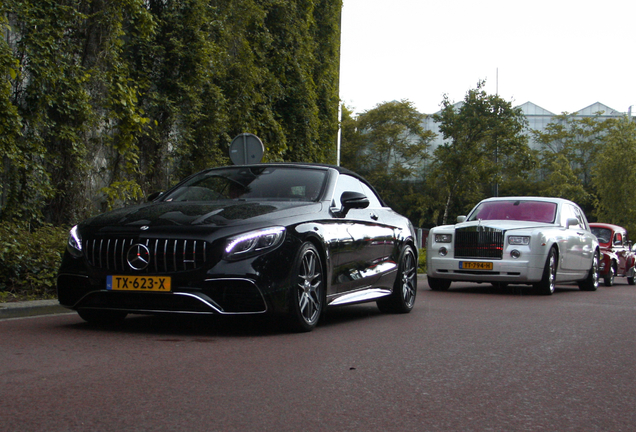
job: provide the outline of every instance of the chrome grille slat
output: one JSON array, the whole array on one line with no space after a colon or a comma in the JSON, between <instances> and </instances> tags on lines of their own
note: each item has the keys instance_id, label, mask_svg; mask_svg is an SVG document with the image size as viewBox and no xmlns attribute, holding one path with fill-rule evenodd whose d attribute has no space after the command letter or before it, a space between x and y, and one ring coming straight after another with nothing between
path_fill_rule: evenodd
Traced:
<instances>
[{"instance_id":1,"label":"chrome grille slat","mask_svg":"<svg viewBox=\"0 0 636 432\"><path fill-rule=\"evenodd\" d=\"M504 237L504 230L480 226L466 229L457 229L455 239L455 258L480 258L501 259L503 255Z\"/></svg>"},{"instance_id":2,"label":"chrome grille slat","mask_svg":"<svg viewBox=\"0 0 636 432\"><path fill-rule=\"evenodd\" d=\"M130 247L138 243L144 244L150 252L149 266L143 270L134 272L147 273L169 273L199 269L204 265L207 259L207 242L199 240L157 239L139 239L128 237L113 237L111 238L97 238L89 239L85 242L87 259L90 265L113 272L133 272L128 264L126 255Z\"/></svg>"}]
</instances>

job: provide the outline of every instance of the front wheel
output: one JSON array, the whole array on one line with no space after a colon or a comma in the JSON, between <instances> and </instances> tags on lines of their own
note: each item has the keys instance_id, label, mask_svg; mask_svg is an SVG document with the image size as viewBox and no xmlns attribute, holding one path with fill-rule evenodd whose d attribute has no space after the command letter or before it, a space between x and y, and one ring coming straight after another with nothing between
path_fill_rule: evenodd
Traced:
<instances>
[{"instance_id":1,"label":"front wheel","mask_svg":"<svg viewBox=\"0 0 636 432\"><path fill-rule=\"evenodd\" d=\"M406 246L401 253L400 257L398 274L394 283L392 294L377 301L377 305L381 312L388 313L408 313L413 309L415 301L417 289L417 262L412 246Z\"/></svg>"},{"instance_id":2,"label":"front wheel","mask_svg":"<svg viewBox=\"0 0 636 432\"><path fill-rule=\"evenodd\" d=\"M599 257L598 252L595 252L590 269L587 276L585 280L579 282L579 286L580 290L587 291L596 291L598 287L599 281L598 271L599 263Z\"/></svg>"},{"instance_id":3,"label":"front wheel","mask_svg":"<svg viewBox=\"0 0 636 432\"><path fill-rule=\"evenodd\" d=\"M450 280L431 277L430 276L427 278L430 289L434 291L446 291L450 288L451 282Z\"/></svg>"},{"instance_id":4,"label":"front wheel","mask_svg":"<svg viewBox=\"0 0 636 432\"><path fill-rule=\"evenodd\" d=\"M614 285L614 280L616 271L613 264L611 264L607 274L605 275L604 276L604 285L610 287Z\"/></svg>"},{"instance_id":5,"label":"front wheel","mask_svg":"<svg viewBox=\"0 0 636 432\"><path fill-rule=\"evenodd\" d=\"M546 295L552 295L555 290L557 269L558 263L558 256L557 251L553 246L549 252L544 268L541 281L534 285L535 289L541 294Z\"/></svg>"},{"instance_id":6,"label":"front wheel","mask_svg":"<svg viewBox=\"0 0 636 432\"><path fill-rule=\"evenodd\" d=\"M317 249L312 243L306 242L301 246L296 259L294 269L294 274L290 291L290 308L288 316L291 330L299 332L308 332L312 330L316 327L324 306L325 293L324 282L321 259Z\"/></svg>"}]
</instances>

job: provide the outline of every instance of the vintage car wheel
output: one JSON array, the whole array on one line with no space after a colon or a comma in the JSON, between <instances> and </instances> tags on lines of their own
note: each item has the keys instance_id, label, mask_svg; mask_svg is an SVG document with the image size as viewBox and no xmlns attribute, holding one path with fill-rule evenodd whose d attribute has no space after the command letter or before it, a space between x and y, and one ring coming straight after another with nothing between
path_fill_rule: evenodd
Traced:
<instances>
[{"instance_id":1,"label":"vintage car wheel","mask_svg":"<svg viewBox=\"0 0 636 432\"><path fill-rule=\"evenodd\" d=\"M388 313L408 313L413 309L416 297L417 289L417 265L414 252L412 246L406 246L402 251L399 264L399 270L393 288L393 293L389 296L381 299L376 302L381 312Z\"/></svg>"},{"instance_id":2,"label":"vintage car wheel","mask_svg":"<svg viewBox=\"0 0 636 432\"><path fill-rule=\"evenodd\" d=\"M635 277L627 277L627 281L629 285L635 285L636 283Z\"/></svg>"},{"instance_id":3,"label":"vintage car wheel","mask_svg":"<svg viewBox=\"0 0 636 432\"><path fill-rule=\"evenodd\" d=\"M599 281L598 269L599 265L599 256L597 251L593 258L591 267L585 280L579 282L579 289L585 291L596 291L598 287Z\"/></svg>"},{"instance_id":4,"label":"vintage car wheel","mask_svg":"<svg viewBox=\"0 0 636 432\"><path fill-rule=\"evenodd\" d=\"M448 290L451 284L450 280L436 278L432 277L428 277L428 283L431 290L436 291L444 291Z\"/></svg>"},{"instance_id":5,"label":"vintage car wheel","mask_svg":"<svg viewBox=\"0 0 636 432\"><path fill-rule=\"evenodd\" d=\"M614 265L612 264L609 269L607 274L604 277L604 285L609 287L613 285L616 271Z\"/></svg>"},{"instance_id":6,"label":"vintage car wheel","mask_svg":"<svg viewBox=\"0 0 636 432\"><path fill-rule=\"evenodd\" d=\"M320 256L315 246L311 242L306 242L301 247L294 266L296 275L293 279L293 283L290 292L291 297L290 301L289 322L291 330L299 332L308 332L314 329L317 324L323 309L325 302L325 293L322 264Z\"/></svg>"},{"instance_id":7,"label":"vintage car wheel","mask_svg":"<svg viewBox=\"0 0 636 432\"><path fill-rule=\"evenodd\" d=\"M555 290L557 269L558 263L558 256L556 248L552 247L548 255L542 276L542 280L538 283L534 284L535 289L537 289L540 294L548 295L552 295Z\"/></svg>"},{"instance_id":8,"label":"vintage car wheel","mask_svg":"<svg viewBox=\"0 0 636 432\"><path fill-rule=\"evenodd\" d=\"M105 325L109 325L116 324L122 321L126 318L127 314L126 312L118 311L106 310L84 309L78 309L78 314L83 320L91 324Z\"/></svg>"}]
</instances>

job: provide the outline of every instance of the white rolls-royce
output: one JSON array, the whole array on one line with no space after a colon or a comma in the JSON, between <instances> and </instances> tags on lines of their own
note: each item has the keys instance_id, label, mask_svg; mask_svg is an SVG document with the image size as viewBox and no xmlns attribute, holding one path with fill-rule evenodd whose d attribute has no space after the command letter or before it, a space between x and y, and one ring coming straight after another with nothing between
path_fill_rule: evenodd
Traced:
<instances>
[{"instance_id":1,"label":"white rolls-royce","mask_svg":"<svg viewBox=\"0 0 636 432\"><path fill-rule=\"evenodd\" d=\"M554 292L556 283L576 282L581 290L594 291L598 286L599 244L597 238L593 235L583 212L575 203L565 199L537 197L501 197L486 199L477 204L467 216L459 216L455 225L438 226L430 230L427 242L427 275L430 288L437 291L447 290L453 281L487 282L502 286L509 284L531 284L542 294L550 295Z\"/></svg>"}]
</instances>

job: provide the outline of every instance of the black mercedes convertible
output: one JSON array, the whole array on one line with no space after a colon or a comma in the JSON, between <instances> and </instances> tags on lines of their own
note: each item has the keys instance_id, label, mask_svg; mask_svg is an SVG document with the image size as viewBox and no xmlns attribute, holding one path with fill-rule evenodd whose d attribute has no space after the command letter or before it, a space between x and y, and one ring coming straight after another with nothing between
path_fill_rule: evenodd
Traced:
<instances>
[{"instance_id":1,"label":"black mercedes convertible","mask_svg":"<svg viewBox=\"0 0 636 432\"><path fill-rule=\"evenodd\" d=\"M167 191L151 195L146 203L105 213L80 223L71 230L57 281L58 297L61 304L76 311L85 321L104 324L122 320L129 314L271 314L285 320L295 331L310 331L316 326L323 311L328 307L375 301L382 312L405 313L412 311L416 296L418 251L415 245L415 232L409 220L388 208L370 184L362 177L346 169L328 165L284 163L230 166L210 169L194 174Z\"/></svg>"}]
</instances>

